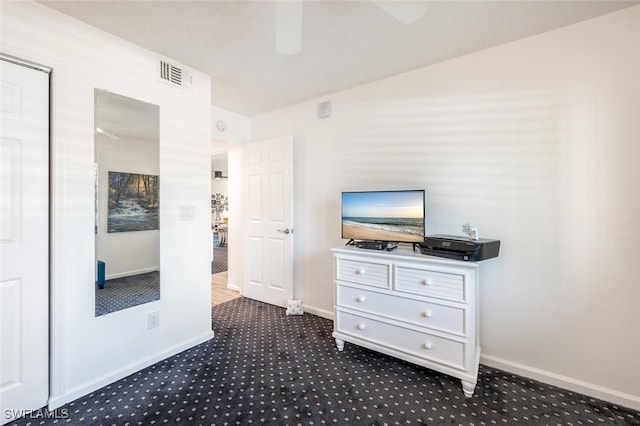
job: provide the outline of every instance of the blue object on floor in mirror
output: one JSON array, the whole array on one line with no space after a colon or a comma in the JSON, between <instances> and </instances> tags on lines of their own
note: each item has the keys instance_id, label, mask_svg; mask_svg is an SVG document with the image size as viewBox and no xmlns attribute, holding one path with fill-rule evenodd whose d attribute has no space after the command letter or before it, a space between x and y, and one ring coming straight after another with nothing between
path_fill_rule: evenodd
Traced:
<instances>
[{"instance_id":1,"label":"blue object on floor in mirror","mask_svg":"<svg viewBox=\"0 0 640 426\"><path fill-rule=\"evenodd\" d=\"M103 261L98 260L97 263L97 279L96 283L100 289L104 289L105 279L105 262Z\"/></svg>"}]
</instances>

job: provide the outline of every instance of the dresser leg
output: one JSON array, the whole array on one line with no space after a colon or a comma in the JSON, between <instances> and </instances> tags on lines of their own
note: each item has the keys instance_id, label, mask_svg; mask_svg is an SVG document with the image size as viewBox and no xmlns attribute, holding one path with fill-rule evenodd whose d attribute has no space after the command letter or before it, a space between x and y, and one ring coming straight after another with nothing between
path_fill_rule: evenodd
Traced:
<instances>
[{"instance_id":1,"label":"dresser leg","mask_svg":"<svg viewBox=\"0 0 640 426\"><path fill-rule=\"evenodd\" d=\"M335 340L338 351L343 351L345 342L346 341L342 340L336 338Z\"/></svg>"},{"instance_id":2,"label":"dresser leg","mask_svg":"<svg viewBox=\"0 0 640 426\"><path fill-rule=\"evenodd\" d=\"M476 383L469 382L464 380L461 381L463 390L465 397L472 397L476 386Z\"/></svg>"}]
</instances>

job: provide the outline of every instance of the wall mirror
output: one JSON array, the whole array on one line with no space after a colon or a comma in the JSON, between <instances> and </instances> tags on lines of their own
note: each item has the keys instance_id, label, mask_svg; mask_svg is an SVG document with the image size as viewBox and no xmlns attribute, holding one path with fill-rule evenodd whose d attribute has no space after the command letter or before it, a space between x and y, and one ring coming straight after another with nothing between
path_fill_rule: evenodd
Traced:
<instances>
[{"instance_id":1,"label":"wall mirror","mask_svg":"<svg viewBox=\"0 0 640 426\"><path fill-rule=\"evenodd\" d=\"M95 250L96 256L95 315L99 316L160 299L159 209L160 205L159 178L159 106L151 104L96 88L94 94L95 208Z\"/></svg>"}]
</instances>

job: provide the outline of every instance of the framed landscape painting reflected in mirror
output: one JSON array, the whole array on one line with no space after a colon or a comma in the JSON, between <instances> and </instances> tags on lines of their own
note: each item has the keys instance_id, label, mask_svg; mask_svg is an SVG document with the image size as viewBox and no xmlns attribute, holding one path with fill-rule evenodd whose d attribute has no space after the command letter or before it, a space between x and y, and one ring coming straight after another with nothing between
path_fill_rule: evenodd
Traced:
<instances>
[{"instance_id":1,"label":"framed landscape painting reflected in mirror","mask_svg":"<svg viewBox=\"0 0 640 426\"><path fill-rule=\"evenodd\" d=\"M159 199L158 195L159 179L158 175L150 175L109 171L109 189L107 230L109 233L116 232L127 232L159 229Z\"/></svg>"}]
</instances>

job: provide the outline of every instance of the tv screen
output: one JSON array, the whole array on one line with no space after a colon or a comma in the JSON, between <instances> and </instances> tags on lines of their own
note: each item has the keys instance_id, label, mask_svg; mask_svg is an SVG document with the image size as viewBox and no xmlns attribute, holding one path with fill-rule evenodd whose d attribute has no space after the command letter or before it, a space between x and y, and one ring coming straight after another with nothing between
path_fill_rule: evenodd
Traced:
<instances>
[{"instance_id":1,"label":"tv screen","mask_svg":"<svg viewBox=\"0 0 640 426\"><path fill-rule=\"evenodd\" d=\"M356 240L367 240L391 242L423 242L425 233L425 190L402 190L395 191L343 192L341 201L342 217L342 238Z\"/></svg>"}]
</instances>

